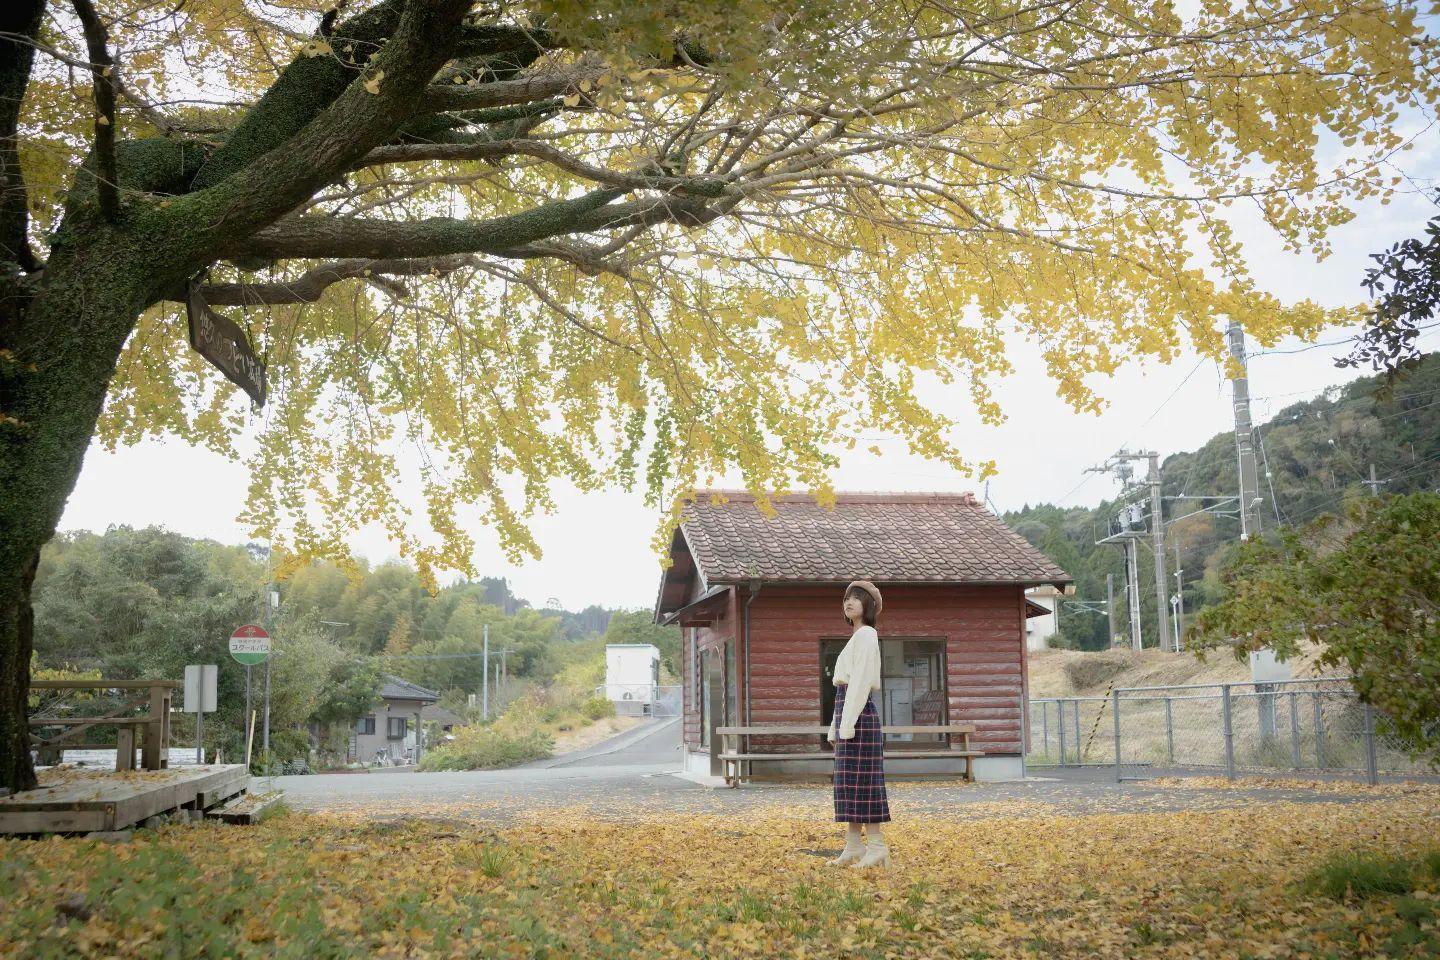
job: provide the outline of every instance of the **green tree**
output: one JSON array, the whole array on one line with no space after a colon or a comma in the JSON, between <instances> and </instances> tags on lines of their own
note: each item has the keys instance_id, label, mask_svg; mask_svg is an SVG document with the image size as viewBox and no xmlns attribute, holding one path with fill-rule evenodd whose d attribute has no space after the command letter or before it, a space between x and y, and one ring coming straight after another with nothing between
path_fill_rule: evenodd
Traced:
<instances>
[{"instance_id":1,"label":"green tree","mask_svg":"<svg viewBox=\"0 0 1440 960\"><path fill-rule=\"evenodd\" d=\"M1250 539L1239 544L1222 573L1228 593L1223 601L1201 612L1191 625L1190 644L1200 650L1229 645L1242 660L1253 650L1271 647L1282 660L1296 654L1303 640L1323 644L1322 663L1348 667L1360 698L1374 705L1410 747L1440 763L1440 549L1440 494L1426 492L1385 498L1356 497L1338 514L1325 514L1303 529L1282 529L1274 537Z\"/></svg>"},{"instance_id":2,"label":"green tree","mask_svg":"<svg viewBox=\"0 0 1440 960\"><path fill-rule=\"evenodd\" d=\"M379 662L376 658L347 656L338 660L333 666L317 706L312 714L312 719L324 725L352 723L372 710L379 698L379 691L384 682Z\"/></svg>"}]
</instances>

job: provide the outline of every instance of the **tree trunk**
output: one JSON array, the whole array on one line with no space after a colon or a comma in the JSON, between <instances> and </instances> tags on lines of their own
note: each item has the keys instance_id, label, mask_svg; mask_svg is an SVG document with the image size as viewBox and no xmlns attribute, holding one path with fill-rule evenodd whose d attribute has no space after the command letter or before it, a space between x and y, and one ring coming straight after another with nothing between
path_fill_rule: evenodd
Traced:
<instances>
[{"instance_id":1,"label":"tree trunk","mask_svg":"<svg viewBox=\"0 0 1440 960\"><path fill-rule=\"evenodd\" d=\"M158 278L143 244L101 224L64 230L37 287L24 281L4 284L8 302L0 319L0 513L0 785L19 791L35 787L26 720L33 623L31 592L42 546L52 537L80 471L122 349Z\"/></svg>"}]
</instances>

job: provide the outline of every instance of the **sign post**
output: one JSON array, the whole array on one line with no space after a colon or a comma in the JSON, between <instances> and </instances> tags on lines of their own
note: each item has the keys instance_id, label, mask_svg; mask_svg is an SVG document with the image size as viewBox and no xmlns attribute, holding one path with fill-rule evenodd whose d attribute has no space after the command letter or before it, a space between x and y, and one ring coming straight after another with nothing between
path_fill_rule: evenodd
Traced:
<instances>
[{"instance_id":1,"label":"sign post","mask_svg":"<svg viewBox=\"0 0 1440 960\"><path fill-rule=\"evenodd\" d=\"M207 712L214 712L217 708L217 692L218 666L213 664L205 665L186 665L185 672L183 712L196 712L197 722L197 764L204 764L203 747L203 715Z\"/></svg>"},{"instance_id":2,"label":"sign post","mask_svg":"<svg viewBox=\"0 0 1440 960\"><path fill-rule=\"evenodd\" d=\"M231 635L229 647L232 658L246 667L246 688L245 715L247 719L251 714L251 669L253 665L268 661L270 649L270 638L268 632L260 625L248 624L239 628Z\"/></svg>"}]
</instances>

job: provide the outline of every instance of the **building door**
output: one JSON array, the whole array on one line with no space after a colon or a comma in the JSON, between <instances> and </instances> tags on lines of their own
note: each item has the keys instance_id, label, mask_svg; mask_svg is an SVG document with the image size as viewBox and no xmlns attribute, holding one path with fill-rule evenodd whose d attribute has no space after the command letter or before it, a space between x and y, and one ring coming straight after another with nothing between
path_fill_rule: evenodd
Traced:
<instances>
[{"instance_id":1,"label":"building door","mask_svg":"<svg viewBox=\"0 0 1440 960\"><path fill-rule=\"evenodd\" d=\"M711 775L721 775L724 768L719 756L723 749L723 738L714 733L716 727L728 725L724 655L718 651L707 651L702 655L705 665L704 695L706 700L705 711L706 727L705 734L711 758Z\"/></svg>"},{"instance_id":2,"label":"building door","mask_svg":"<svg viewBox=\"0 0 1440 960\"><path fill-rule=\"evenodd\" d=\"M711 721L710 700L708 692L709 663L712 656L706 651L697 649L695 658L696 668L696 678L695 687L700 724L700 747L708 751L711 741L711 729L713 725Z\"/></svg>"}]
</instances>

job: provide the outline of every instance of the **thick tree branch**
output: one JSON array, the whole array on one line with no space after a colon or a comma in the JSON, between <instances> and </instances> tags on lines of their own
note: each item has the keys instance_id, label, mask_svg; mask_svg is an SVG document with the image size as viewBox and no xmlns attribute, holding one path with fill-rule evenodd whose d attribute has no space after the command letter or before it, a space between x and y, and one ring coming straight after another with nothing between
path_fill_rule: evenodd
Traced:
<instances>
[{"instance_id":1,"label":"thick tree branch","mask_svg":"<svg viewBox=\"0 0 1440 960\"><path fill-rule=\"evenodd\" d=\"M114 63L108 51L108 38L106 29L90 0L71 0L82 25L87 44L93 83L95 110L94 171L99 207L107 220L116 221L120 211L115 143L115 112L116 96L112 78Z\"/></svg>"},{"instance_id":2,"label":"thick tree branch","mask_svg":"<svg viewBox=\"0 0 1440 960\"><path fill-rule=\"evenodd\" d=\"M653 189L684 195L716 197L725 193L726 181L717 177L679 177L660 173L657 165L655 175L616 172L587 163L545 142L527 139L477 140L467 143L436 143L395 145L378 147L363 158L360 165L366 166L384 163L423 161L474 161L521 155L540 159L575 176L598 183L634 190Z\"/></svg>"},{"instance_id":3,"label":"thick tree branch","mask_svg":"<svg viewBox=\"0 0 1440 960\"><path fill-rule=\"evenodd\" d=\"M413 106L435 73L450 57L450 45L472 0L410 0L400 22L379 54L370 60L365 71L344 92L281 147L251 161L216 186L177 200L168 212L192 239L203 239L207 254L217 246L273 221L307 201L320 188L354 165L367 152L387 140L413 111Z\"/></svg>"},{"instance_id":4,"label":"thick tree branch","mask_svg":"<svg viewBox=\"0 0 1440 960\"><path fill-rule=\"evenodd\" d=\"M609 202L627 192L619 188L606 188L573 200L556 202L521 213L480 221L440 218L401 222L388 222L354 218L306 216L284 219L236 244L224 254L232 258L310 258L319 259L365 257L381 259L472 253L505 254L552 237L622 227L673 222L692 227L712 221L739 201L730 197L707 206L689 198L659 196L615 204Z\"/></svg>"},{"instance_id":5,"label":"thick tree branch","mask_svg":"<svg viewBox=\"0 0 1440 960\"><path fill-rule=\"evenodd\" d=\"M385 276L440 276L472 264L475 259L467 254L444 257L380 260L372 259L354 259L335 261L312 268L294 280L259 283L232 283L208 284L199 288L204 301L213 306L257 306L317 302L329 286L348 279L370 279ZM385 284L386 290L402 295L406 292L404 286Z\"/></svg>"},{"instance_id":6,"label":"thick tree branch","mask_svg":"<svg viewBox=\"0 0 1440 960\"><path fill-rule=\"evenodd\" d=\"M34 38L40 29L44 14L44 0L16 0L0 5L0 101L0 257L27 272L38 270L40 265L29 244L28 237L29 220L27 191L18 156L18 128L19 114L33 65L34 47L22 38Z\"/></svg>"},{"instance_id":7,"label":"thick tree branch","mask_svg":"<svg viewBox=\"0 0 1440 960\"><path fill-rule=\"evenodd\" d=\"M311 56L302 52L283 71L195 178L195 190L213 186L251 161L288 140L340 96L399 25L405 0L388 0L343 22L326 39L334 55Z\"/></svg>"},{"instance_id":8,"label":"thick tree branch","mask_svg":"<svg viewBox=\"0 0 1440 960\"><path fill-rule=\"evenodd\" d=\"M398 29L405 3L401 0L386 1L343 22L322 38L329 52L316 56L301 53L287 67L196 178L196 189L212 186L266 152L285 143L338 98ZM476 59L476 69L488 77L507 77L532 62L542 51L555 45L555 39L545 32L504 25L461 26L436 40L437 44L450 44L449 55Z\"/></svg>"},{"instance_id":9,"label":"thick tree branch","mask_svg":"<svg viewBox=\"0 0 1440 960\"><path fill-rule=\"evenodd\" d=\"M472 86L452 84L432 84L425 93L422 110L430 112L451 112L517 105L578 92L580 83L585 80L596 81L606 70L601 65L550 72L538 73L523 77Z\"/></svg>"}]
</instances>

